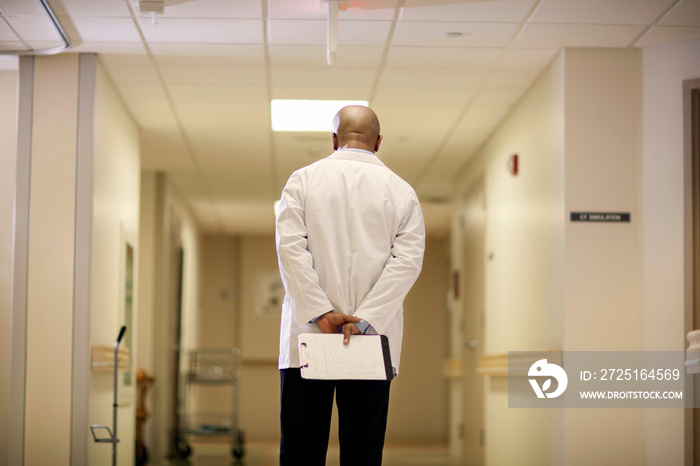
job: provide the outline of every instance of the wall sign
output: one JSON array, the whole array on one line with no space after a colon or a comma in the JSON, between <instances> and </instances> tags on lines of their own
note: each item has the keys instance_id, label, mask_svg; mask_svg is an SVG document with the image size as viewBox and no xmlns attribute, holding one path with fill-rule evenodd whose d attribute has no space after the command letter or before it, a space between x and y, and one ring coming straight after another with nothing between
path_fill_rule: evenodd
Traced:
<instances>
[{"instance_id":1,"label":"wall sign","mask_svg":"<svg viewBox=\"0 0 700 466\"><path fill-rule=\"evenodd\" d=\"M630 213L617 213L595 212L570 212L570 221L575 222L591 222L614 223L630 223Z\"/></svg>"}]
</instances>

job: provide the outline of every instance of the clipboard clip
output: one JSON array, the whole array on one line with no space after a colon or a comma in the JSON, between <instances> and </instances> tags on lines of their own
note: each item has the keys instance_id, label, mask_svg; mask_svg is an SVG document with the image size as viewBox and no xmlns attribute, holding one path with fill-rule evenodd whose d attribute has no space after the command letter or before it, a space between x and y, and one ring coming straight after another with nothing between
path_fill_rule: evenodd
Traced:
<instances>
[{"instance_id":1,"label":"clipboard clip","mask_svg":"<svg viewBox=\"0 0 700 466\"><path fill-rule=\"evenodd\" d=\"M307 346L306 342L301 342L300 345L299 355L300 359L300 364L301 368L307 368L309 367L308 360L308 355L306 350Z\"/></svg>"}]
</instances>

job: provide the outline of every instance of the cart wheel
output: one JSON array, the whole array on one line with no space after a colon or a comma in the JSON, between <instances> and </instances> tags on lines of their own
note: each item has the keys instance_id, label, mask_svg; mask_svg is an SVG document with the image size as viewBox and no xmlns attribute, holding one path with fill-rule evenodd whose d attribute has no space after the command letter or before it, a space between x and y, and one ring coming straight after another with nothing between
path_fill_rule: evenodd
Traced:
<instances>
[{"instance_id":1,"label":"cart wheel","mask_svg":"<svg viewBox=\"0 0 700 466\"><path fill-rule=\"evenodd\" d=\"M240 460L245 455L244 442L244 434L242 430L239 430L238 434L236 437L235 445L232 450L232 454L236 459Z\"/></svg>"},{"instance_id":2,"label":"cart wheel","mask_svg":"<svg viewBox=\"0 0 700 466\"><path fill-rule=\"evenodd\" d=\"M178 446L178 453L181 459L187 459L192 453L192 448L187 444L182 444Z\"/></svg>"}]
</instances>

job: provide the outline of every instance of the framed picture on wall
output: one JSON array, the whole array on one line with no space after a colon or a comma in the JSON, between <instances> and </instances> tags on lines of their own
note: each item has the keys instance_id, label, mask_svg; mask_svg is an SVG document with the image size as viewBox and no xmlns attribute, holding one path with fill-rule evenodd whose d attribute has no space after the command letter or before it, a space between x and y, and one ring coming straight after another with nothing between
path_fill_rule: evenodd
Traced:
<instances>
[{"instance_id":1,"label":"framed picture on wall","mask_svg":"<svg viewBox=\"0 0 700 466\"><path fill-rule=\"evenodd\" d=\"M278 272L262 272L257 275L257 288L255 308L257 315L279 316L281 313L281 308L285 293L281 278Z\"/></svg>"}]
</instances>

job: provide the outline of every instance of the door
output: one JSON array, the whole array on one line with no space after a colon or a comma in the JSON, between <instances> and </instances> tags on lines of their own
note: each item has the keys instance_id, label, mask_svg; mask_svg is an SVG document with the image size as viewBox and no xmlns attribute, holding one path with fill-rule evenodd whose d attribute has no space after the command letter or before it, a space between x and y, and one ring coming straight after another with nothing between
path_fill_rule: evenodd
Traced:
<instances>
[{"instance_id":1,"label":"door","mask_svg":"<svg viewBox=\"0 0 700 466\"><path fill-rule=\"evenodd\" d=\"M485 234L486 215L483 179L479 179L470 189L465 196L462 214L463 244L463 279L462 283L463 297L464 337L463 365L464 371L464 458L467 465L483 465L485 440L484 421L484 377L476 373L479 356L483 354L484 342Z\"/></svg>"}]
</instances>

